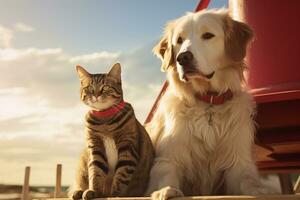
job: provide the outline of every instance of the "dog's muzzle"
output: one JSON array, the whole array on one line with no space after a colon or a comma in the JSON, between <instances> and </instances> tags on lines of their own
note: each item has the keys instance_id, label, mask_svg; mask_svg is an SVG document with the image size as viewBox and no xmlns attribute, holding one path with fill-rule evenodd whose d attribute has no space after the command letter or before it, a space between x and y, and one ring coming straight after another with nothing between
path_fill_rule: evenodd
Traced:
<instances>
[{"instance_id":1,"label":"dog's muzzle","mask_svg":"<svg viewBox=\"0 0 300 200\"><path fill-rule=\"evenodd\" d=\"M215 72L213 72L209 74L206 75L202 73L199 71L194 63L195 63L194 57L191 51L186 51L179 54L176 59L179 65L181 66L177 68L177 69L180 75L180 78L185 81L188 81L188 76L191 75L197 75L205 77L207 79L211 79L213 76Z\"/></svg>"}]
</instances>

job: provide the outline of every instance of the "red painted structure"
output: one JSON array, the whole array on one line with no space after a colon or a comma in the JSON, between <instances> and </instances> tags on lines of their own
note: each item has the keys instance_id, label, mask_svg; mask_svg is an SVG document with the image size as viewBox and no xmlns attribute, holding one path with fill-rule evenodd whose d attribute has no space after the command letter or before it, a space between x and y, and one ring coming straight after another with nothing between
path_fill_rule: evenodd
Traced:
<instances>
[{"instance_id":1,"label":"red painted structure","mask_svg":"<svg viewBox=\"0 0 300 200\"><path fill-rule=\"evenodd\" d=\"M250 68L248 83L252 88L262 88L269 87L275 90L300 89L300 69L299 65L300 53L300 1L296 0L290 0L283 3L283 1L265 0L245 0L243 5L245 21L255 30L255 39L249 53L248 60Z\"/></svg>"},{"instance_id":2,"label":"red painted structure","mask_svg":"<svg viewBox=\"0 0 300 200\"><path fill-rule=\"evenodd\" d=\"M258 150L258 165L261 170L281 172L300 172L300 68L299 64L300 50L300 1L296 0L283 1L265 0L244 0L240 8L245 21L254 29L255 35L255 39L250 49L248 56L248 64L250 68L247 81L248 85L252 88L252 92L256 101L258 110L257 119L259 126L257 137L257 143L264 148ZM263 150L268 150L268 153L264 155Z\"/></svg>"}]
</instances>

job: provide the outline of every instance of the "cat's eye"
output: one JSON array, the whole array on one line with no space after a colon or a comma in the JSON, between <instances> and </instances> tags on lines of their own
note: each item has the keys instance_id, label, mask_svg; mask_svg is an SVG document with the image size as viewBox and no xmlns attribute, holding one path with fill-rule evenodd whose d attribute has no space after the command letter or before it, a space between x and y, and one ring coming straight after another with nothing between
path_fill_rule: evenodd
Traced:
<instances>
[{"instance_id":1,"label":"cat's eye","mask_svg":"<svg viewBox=\"0 0 300 200\"><path fill-rule=\"evenodd\" d=\"M202 34L202 39L207 40L213 38L215 35L209 32L204 32L206 33Z\"/></svg>"},{"instance_id":2,"label":"cat's eye","mask_svg":"<svg viewBox=\"0 0 300 200\"><path fill-rule=\"evenodd\" d=\"M177 42L177 44L182 44L183 42L183 38L182 37L178 37Z\"/></svg>"},{"instance_id":3,"label":"cat's eye","mask_svg":"<svg viewBox=\"0 0 300 200\"><path fill-rule=\"evenodd\" d=\"M110 86L106 85L104 85L102 89L103 90L109 90L110 88Z\"/></svg>"},{"instance_id":4,"label":"cat's eye","mask_svg":"<svg viewBox=\"0 0 300 200\"><path fill-rule=\"evenodd\" d=\"M93 94L94 92L94 88L92 86L88 86L87 90L88 90L89 93Z\"/></svg>"}]
</instances>

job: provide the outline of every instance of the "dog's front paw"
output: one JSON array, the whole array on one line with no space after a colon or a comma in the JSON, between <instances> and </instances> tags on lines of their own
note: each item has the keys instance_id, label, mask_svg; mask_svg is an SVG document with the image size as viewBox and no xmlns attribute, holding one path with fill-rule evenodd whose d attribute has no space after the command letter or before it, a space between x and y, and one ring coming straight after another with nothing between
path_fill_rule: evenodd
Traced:
<instances>
[{"instance_id":1,"label":"dog's front paw","mask_svg":"<svg viewBox=\"0 0 300 200\"><path fill-rule=\"evenodd\" d=\"M173 187L168 186L166 187L165 187L159 190L152 193L151 196L152 200L167 200L171 198L177 197L181 197L185 195L178 189Z\"/></svg>"},{"instance_id":2,"label":"dog's front paw","mask_svg":"<svg viewBox=\"0 0 300 200\"><path fill-rule=\"evenodd\" d=\"M83 192L82 190L76 190L72 193L71 198L74 200L78 200L82 198Z\"/></svg>"},{"instance_id":3,"label":"dog's front paw","mask_svg":"<svg viewBox=\"0 0 300 200\"><path fill-rule=\"evenodd\" d=\"M91 190L87 190L83 192L82 197L83 200L90 200L96 197L96 195L95 191Z\"/></svg>"}]
</instances>

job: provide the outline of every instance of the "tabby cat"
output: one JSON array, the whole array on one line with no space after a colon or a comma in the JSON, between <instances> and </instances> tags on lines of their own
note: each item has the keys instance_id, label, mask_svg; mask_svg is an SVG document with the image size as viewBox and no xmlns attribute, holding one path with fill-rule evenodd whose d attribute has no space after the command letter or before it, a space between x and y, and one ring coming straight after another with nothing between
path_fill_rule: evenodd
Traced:
<instances>
[{"instance_id":1,"label":"tabby cat","mask_svg":"<svg viewBox=\"0 0 300 200\"><path fill-rule=\"evenodd\" d=\"M144 127L139 123L135 116L133 108L130 104L123 101L123 95L121 83L121 66L117 62L107 74L90 74L81 66L76 67L81 84L80 94L82 102L90 107L90 111L86 115L86 142L87 146L81 156L75 184L69 194L72 199L90 199L98 197L133 196L143 196L148 183L148 178L154 155L153 147L150 139Z\"/></svg>"}]
</instances>

